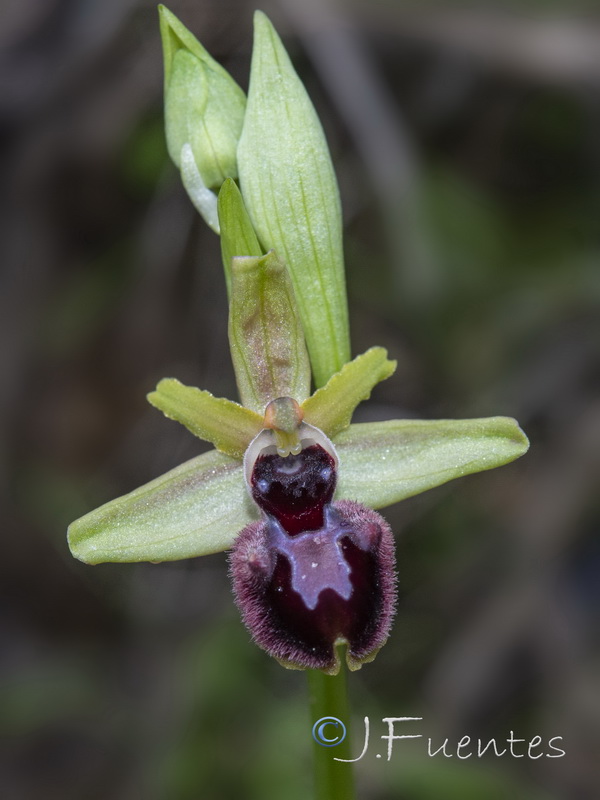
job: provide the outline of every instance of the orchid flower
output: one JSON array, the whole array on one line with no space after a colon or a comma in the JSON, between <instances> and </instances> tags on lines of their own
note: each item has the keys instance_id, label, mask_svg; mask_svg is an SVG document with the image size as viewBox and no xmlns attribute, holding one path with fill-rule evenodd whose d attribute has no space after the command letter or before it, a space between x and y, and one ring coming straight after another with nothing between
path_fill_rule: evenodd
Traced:
<instances>
[{"instance_id":1,"label":"orchid flower","mask_svg":"<svg viewBox=\"0 0 600 800\"><path fill-rule=\"evenodd\" d=\"M150 403L215 448L73 522L67 534L73 555L86 563L178 560L228 550L236 600L244 620L256 642L286 666L335 674L340 666L337 644L345 643L347 665L354 670L373 658L390 633L396 600L393 536L385 520L375 511L453 479L506 464L526 452L529 443L514 419L504 417L464 420L396 420L358 424L350 423L355 409L396 367L382 347L374 347L351 361L343 265L340 204L335 177L321 125L275 31L263 13L257 12L249 99L172 14L160 8L165 60L167 127L172 155L196 206L220 234L230 304L229 341L241 404L165 377L148 397ZM318 388L311 395L311 373Z\"/></svg>"}]
</instances>

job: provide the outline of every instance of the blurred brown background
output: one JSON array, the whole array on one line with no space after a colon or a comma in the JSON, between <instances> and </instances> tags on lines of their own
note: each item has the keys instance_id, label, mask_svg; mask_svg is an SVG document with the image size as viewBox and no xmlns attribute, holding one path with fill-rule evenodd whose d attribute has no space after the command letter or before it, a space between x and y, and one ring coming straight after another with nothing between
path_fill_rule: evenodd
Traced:
<instances>
[{"instance_id":1,"label":"blurred brown background","mask_svg":"<svg viewBox=\"0 0 600 800\"><path fill-rule=\"evenodd\" d=\"M396 746L392 762L376 758L377 740L357 767L359 795L366 800L590 799L600 796L599 576L600 348L600 13L595 2L440 3L354 0L336 5L283 0L262 5L282 34L324 122L343 195L354 354L381 343L400 361L397 374L378 389L356 418L516 416L532 440L531 453L511 466L459 481L386 510L397 535L401 601L393 635L379 657L350 680L359 746L365 714L378 740L383 716L421 716L418 733L456 743L464 735L496 739L563 736L564 758L428 758L425 741ZM166 374L225 396L236 396L226 337L226 301L217 239L195 215L167 158L162 128L162 67L156 7L146 0L4 0L0 30L1 254L0 324L2 508L0 706L0 796L9 800L225 800L239 798L302 800L311 796L311 741L303 675L283 670L249 642L231 598L224 555L171 564L86 567L70 558L64 534L70 520L200 452L202 444L146 404L144 396ZM253 6L242 0L173 1L169 6L247 89Z\"/></svg>"}]
</instances>

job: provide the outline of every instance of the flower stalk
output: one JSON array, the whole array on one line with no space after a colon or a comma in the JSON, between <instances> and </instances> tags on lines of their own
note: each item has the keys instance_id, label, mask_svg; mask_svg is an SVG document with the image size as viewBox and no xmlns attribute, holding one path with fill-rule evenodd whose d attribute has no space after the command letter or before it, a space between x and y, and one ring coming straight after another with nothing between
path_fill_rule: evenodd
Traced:
<instances>
[{"instance_id":1,"label":"flower stalk","mask_svg":"<svg viewBox=\"0 0 600 800\"><path fill-rule=\"evenodd\" d=\"M355 800L354 772L352 765L335 759L351 759L350 705L348 699L346 670L342 667L337 675L329 676L318 670L307 670L310 712L312 724L326 717L333 717L343 722L346 728L345 738L335 747L324 747L313 738L315 796L317 800Z\"/></svg>"}]
</instances>

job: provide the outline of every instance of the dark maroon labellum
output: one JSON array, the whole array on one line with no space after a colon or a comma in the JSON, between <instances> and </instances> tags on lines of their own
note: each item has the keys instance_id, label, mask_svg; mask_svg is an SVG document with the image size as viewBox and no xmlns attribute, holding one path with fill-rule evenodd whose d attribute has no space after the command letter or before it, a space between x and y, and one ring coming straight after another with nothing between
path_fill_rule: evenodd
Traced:
<instances>
[{"instance_id":1,"label":"dark maroon labellum","mask_svg":"<svg viewBox=\"0 0 600 800\"><path fill-rule=\"evenodd\" d=\"M336 672L339 667L335 649L337 643L346 642L349 667L357 668L376 653L388 636L393 616L396 596L394 546L390 528L379 514L352 501L331 502L336 482L335 459L319 444L311 443L298 454L281 457L270 448L256 458L251 477L251 493L264 513L263 519L246 527L238 536L231 555L231 568L235 595L245 623L258 644L286 665Z\"/></svg>"}]
</instances>

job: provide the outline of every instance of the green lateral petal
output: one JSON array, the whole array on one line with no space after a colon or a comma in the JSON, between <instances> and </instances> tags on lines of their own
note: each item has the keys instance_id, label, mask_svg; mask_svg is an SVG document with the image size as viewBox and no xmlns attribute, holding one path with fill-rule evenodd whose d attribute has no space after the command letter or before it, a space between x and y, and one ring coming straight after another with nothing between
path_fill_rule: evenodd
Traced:
<instances>
[{"instance_id":1,"label":"green lateral petal","mask_svg":"<svg viewBox=\"0 0 600 800\"><path fill-rule=\"evenodd\" d=\"M397 362L388 360L386 349L375 346L345 365L339 372L332 376L326 385L317 391L302 404L305 421L319 428L329 437L333 437L350 425L352 415L358 404L369 398L372 390L377 384L391 376L395 370Z\"/></svg>"},{"instance_id":2,"label":"green lateral petal","mask_svg":"<svg viewBox=\"0 0 600 800\"><path fill-rule=\"evenodd\" d=\"M527 438L514 419L505 417L494 417L485 419L424 421L402 420L352 425L336 438L335 445L340 461L337 497L356 500L373 508L381 508L459 477L503 465L523 455L530 446Z\"/></svg>"},{"instance_id":3,"label":"green lateral petal","mask_svg":"<svg viewBox=\"0 0 600 800\"><path fill-rule=\"evenodd\" d=\"M235 458L242 458L251 440L259 433L263 426L262 417L247 408L224 398L216 398L208 392L194 387L185 386L175 379L167 378L160 381L155 391L147 395L148 401L168 417L182 424L195 435L204 440L210 442L219 450Z\"/></svg>"},{"instance_id":4,"label":"green lateral petal","mask_svg":"<svg viewBox=\"0 0 600 800\"><path fill-rule=\"evenodd\" d=\"M306 338L316 385L321 386L350 359L349 335L343 259L341 209L337 184L323 130L310 100L269 20L262 12L255 12L255 36L247 107L237 155L241 189L253 226L266 249L274 248L287 264L295 291Z\"/></svg>"},{"instance_id":5,"label":"green lateral petal","mask_svg":"<svg viewBox=\"0 0 600 800\"><path fill-rule=\"evenodd\" d=\"M232 258L232 272L229 329L230 348L238 387L242 403L262 415L268 402L286 395L302 403L310 391L310 366L292 285L284 263L271 251L263 257Z\"/></svg>"},{"instance_id":6,"label":"green lateral petal","mask_svg":"<svg viewBox=\"0 0 600 800\"><path fill-rule=\"evenodd\" d=\"M231 259L236 256L262 256L263 252L249 218L240 192L234 180L229 178L223 183L218 196L218 217L220 225L221 241L221 251L226 281L228 296L231 292Z\"/></svg>"},{"instance_id":7,"label":"green lateral petal","mask_svg":"<svg viewBox=\"0 0 600 800\"><path fill-rule=\"evenodd\" d=\"M189 461L130 493L104 505L72 523L68 530L68 540L72 554L85 563L156 561L170 561L218 552L230 547L239 531L257 517L257 512L246 491L241 462L214 451L210 451Z\"/></svg>"}]
</instances>

